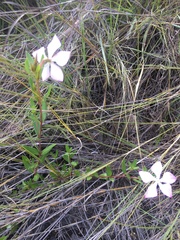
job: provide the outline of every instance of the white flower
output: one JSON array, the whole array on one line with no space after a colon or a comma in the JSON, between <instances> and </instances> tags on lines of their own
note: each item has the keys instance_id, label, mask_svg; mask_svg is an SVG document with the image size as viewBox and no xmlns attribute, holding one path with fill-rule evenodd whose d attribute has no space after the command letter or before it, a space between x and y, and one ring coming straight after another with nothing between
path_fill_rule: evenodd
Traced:
<instances>
[{"instance_id":1,"label":"white flower","mask_svg":"<svg viewBox=\"0 0 180 240\"><path fill-rule=\"evenodd\" d=\"M145 194L145 198L152 198L157 196L157 186L159 186L163 194L169 197L172 197L172 188L170 184L174 183L176 181L176 177L172 174L169 172L165 172L162 177L161 179L160 176L162 172L162 165L160 161L159 161L152 165L151 170L155 175L157 177L155 177L148 172L144 171L140 171L139 174L141 178L144 183L148 183L152 181L154 181L148 188Z\"/></svg>"},{"instance_id":2,"label":"white flower","mask_svg":"<svg viewBox=\"0 0 180 240\"><path fill-rule=\"evenodd\" d=\"M32 53L33 57L36 58L39 63L42 61L42 57L43 57L43 61L45 60L49 60L49 62L47 61L44 65L42 72L42 80L44 81L48 79L50 77L54 80L59 81L63 81L64 76L62 71L60 67L62 67L66 65L70 57L70 51L60 51L56 53L55 53L61 46L61 44L57 36L55 34L51 42L48 44L47 48L47 52L48 58L46 55L44 46Z\"/></svg>"}]
</instances>

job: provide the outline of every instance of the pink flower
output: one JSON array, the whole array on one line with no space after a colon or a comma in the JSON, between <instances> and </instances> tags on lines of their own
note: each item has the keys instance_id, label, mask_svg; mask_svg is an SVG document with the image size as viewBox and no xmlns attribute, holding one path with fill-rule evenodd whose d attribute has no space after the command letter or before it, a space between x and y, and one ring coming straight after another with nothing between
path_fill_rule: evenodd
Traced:
<instances>
[{"instance_id":1,"label":"pink flower","mask_svg":"<svg viewBox=\"0 0 180 240\"><path fill-rule=\"evenodd\" d=\"M48 44L47 48L47 52L48 58L46 55L44 46L32 53L33 57L36 58L39 63L43 60L47 60L47 61L44 65L42 72L42 81L44 81L48 79L50 77L54 80L59 81L63 81L64 76L62 71L60 67L62 67L66 65L70 57L70 51L57 51L61 46L61 44L57 36L55 34L51 42Z\"/></svg>"},{"instance_id":2,"label":"pink flower","mask_svg":"<svg viewBox=\"0 0 180 240\"><path fill-rule=\"evenodd\" d=\"M172 174L169 172L165 172L162 177L161 179L160 176L162 172L162 165L160 161L159 161L152 165L151 170L155 175L157 177L155 177L148 172L144 171L140 171L139 174L141 178L144 183L148 183L152 181L154 181L148 188L145 194L145 198L152 198L157 196L157 187L158 185L163 194L169 197L172 197L172 188L170 184L174 183L176 181L176 177Z\"/></svg>"}]
</instances>

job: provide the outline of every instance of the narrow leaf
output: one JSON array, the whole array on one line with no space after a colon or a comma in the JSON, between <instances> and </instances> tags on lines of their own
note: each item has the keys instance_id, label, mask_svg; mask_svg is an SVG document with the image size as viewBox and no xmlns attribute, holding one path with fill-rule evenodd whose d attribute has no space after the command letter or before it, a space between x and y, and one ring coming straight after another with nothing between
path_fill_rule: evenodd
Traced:
<instances>
[{"instance_id":1,"label":"narrow leaf","mask_svg":"<svg viewBox=\"0 0 180 240\"><path fill-rule=\"evenodd\" d=\"M49 85L48 87L48 91L47 92L44 96L47 98L48 98L50 94L52 89L52 85Z\"/></svg>"},{"instance_id":2,"label":"narrow leaf","mask_svg":"<svg viewBox=\"0 0 180 240\"><path fill-rule=\"evenodd\" d=\"M28 157L24 156L22 156L22 161L26 170L30 171L31 167L31 163Z\"/></svg>"},{"instance_id":3,"label":"narrow leaf","mask_svg":"<svg viewBox=\"0 0 180 240\"><path fill-rule=\"evenodd\" d=\"M32 147L24 145L23 146L23 147L27 152L28 153L32 156L34 155L37 156L39 155L39 152L37 148L36 147Z\"/></svg>"},{"instance_id":4,"label":"narrow leaf","mask_svg":"<svg viewBox=\"0 0 180 240\"><path fill-rule=\"evenodd\" d=\"M32 77L28 77L30 78L27 80L29 80L29 84L32 91L36 90L35 89L35 85Z\"/></svg>"},{"instance_id":5,"label":"narrow leaf","mask_svg":"<svg viewBox=\"0 0 180 240\"><path fill-rule=\"evenodd\" d=\"M139 184L143 183L141 181L141 180L134 178L132 178L133 181Z\"/></svg>"},{"instance_id":6,"label":"narrow leaf","mask_svg":"<svg viewBox=\"0 0 180 240\"><path fill-rule=\"evenodd\" d=\"M30 118L33 122L33 126L37 136L39 136L40 132L40 122L37 117L38 116L32 115L31 114Z\"/></svg>"},{"instance_id":7,"label":"narrow leaf","mask_svg":"<svg viewBox=\"0 0 180 240\"><path fill-rule=\"evenodd\" d=\"M33 99L31 97L30 100L30 104L31 112L34 114L36 112L37 108L35 103Z\"/></svg>"},{"instance_id":8,"label":"narrow leaf","mask_svg":"<svg viewBox=\"0 0 180 240\"><path fill-rule=\"evenodd\" d=\"M106 168L106 172L108 177L112 176L112 171L110 167L111 166L107 166Z\"/></svg>"},{"instance_id":9,"label":"narrow leaf","mask_svg":"<svg viewBox=\"0 0 180 240\"><path fill-rule=\"evenodd\" d=\"M25 64L25 69L28 74L30 73L30 66L27 58L26 57Z\"/></svg>"},{"instance_id":10,"label":"narrow leaf","mask_svg":"<svg viewBox=\"0 0 180 240\"><path fill-rule=\"evenodd\" d=\"M92 179L92 176L89 176L85 179L88 181Z\"/></svg>"},{"instance_id":11,"label":"narrow leaf","mask_svg":"<svg viewBox=\"0 0 180 240\"><path fill-rule=\"evenodd\" d=\"M65 150L66 152L70 152L71 151L71 147L70 149L69 145L66 144L65 146Z\"/></svg>"},{"instance_id":12,"label":"narrow leaf","mask_svg":"<svg viewBox=\"0 0 180 240\"><path fill-rule=\"evenodd\" d=\"M107 173L103 173L99 175L99 177L105 179L103 178L107 178Z\"/></svg>"},{"instance_id":13,"label":"narrow leaf","mask_svg":"<svg viewBox=\"0 0 180 240\"><path fill-rule=\"evenodd\" d=\"M40 163L44 163L45 161L46 155L41 155L39 159Z\"/></svg>"},{"instance_id":14,"label":"narrow leaf","mask_svg":"<svg viewBox=\"0 0 180 240\"><path fill-rule=\"evenodd\" d=\"M47 147L44 149L43 148L42 154L43 156L47 154L51 151L54 146L56 146L56 144L51 144L51 145Z\"/></svg>"},{"instance_id":15,"label":"narrow leaf","mask_svg":"<svg viewBox=\"0 0 180 240\"><path fill-rule=\"evenodd\" d=\"M132 164L133 164L134 167L136 167L137 163L137 159L135 159Z\"/></svg>"},{"instance_id":16,"label":"narrow leaf","mask_svg":"<svg viewBox=\"0 0 180 240\"><path fill-rule=\"evenodd\" d=\"M47 106L46 97L43 97L42 102L42 121L44 122L46 120L47 112Z\"/></svg>"},{"instance_id":17,"label":"narrow leaf","mask_svg":"<svg viewBox=\"0 0 180 240\"><path fill-rule=\"evenodd\" d=\"M30 55L32 54L29 54L26 50L26 57L28 60L29 64L33 64L34 60L34 58Z\"/></svg>"},{"instance_id":18,"label":"narrow leaf","mask_svg":"<svg viewBox=\"0 0 180 240\"><path fill-rule=\"evenodd\" d=\"M121 164L122 170L124 174L127 172L126 168L126 164L125 159L123 159Z\"/></svg>"},{"instance_id":19,"label":"narrow leaf","mask_svg":"<svg viewBox=\"0 0 180 240\"><path fill-rule=\"evenodd\" d=\"M31 72L31 65L33 64L34 60L32 56L27 52L26 53L25 67L26 72L29 73Z\"/></svg>"},{"instance_id":20,"label":"narrow leaf","mask_svg":"<svg viewBox=\"0 0 180 240\"><path fill-rule=\"evenodd\" d=\"M127 173L125 173L125 174L129 181L131 179L129 174Z\"/></svg>"}]
</instances>

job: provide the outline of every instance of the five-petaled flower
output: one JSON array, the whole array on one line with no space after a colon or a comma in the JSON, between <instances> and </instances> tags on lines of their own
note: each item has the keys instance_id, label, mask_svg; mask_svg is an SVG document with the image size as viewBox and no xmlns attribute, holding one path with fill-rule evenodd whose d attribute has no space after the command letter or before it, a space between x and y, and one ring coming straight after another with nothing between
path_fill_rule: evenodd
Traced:
<instances>
[{"instance_id":1,"label":"five-petaled flower","mask_svg":"<svg viewBox=\"0 0 180 240\"><path fill-rule=\"evenodd\" d=\"M160 178L162 171L162 165L160 161L157 161L156 163L152 165L151 170L155 175L157 177L155 177L148 172L144 171L140 171L139 174L141 178L144 183L148 183L152 181L154 181L148 188L145 194L145 198L152 198L157 196L157 187L158 185L163 194L169 197L172 197L172 188L170 184L174 183L176 181L176 177L173 174L169 172L165 172L162 177L163 178Z\"/></svg>"},{"instance_id":2,"label":"five-petaled flower","mask_svg":"<svg viewBox=\"0 0 180 240\"><path fill-rule=\"evenodd\" d=\"M57 52L57 51L61 46L61 44L57 36L55 34L51 42L48 44L47 49L47 57L46 55L44 46L32 53L33 57L36 58L39 63L44 62L44 66L42 72L42 79L43 81L47 80L50 76L53 80L59 81L63 81L64 76L62 71L60 67L62 67L66 65L70 57L70 51L61 51Z\"/></svg>"}]
</instances>

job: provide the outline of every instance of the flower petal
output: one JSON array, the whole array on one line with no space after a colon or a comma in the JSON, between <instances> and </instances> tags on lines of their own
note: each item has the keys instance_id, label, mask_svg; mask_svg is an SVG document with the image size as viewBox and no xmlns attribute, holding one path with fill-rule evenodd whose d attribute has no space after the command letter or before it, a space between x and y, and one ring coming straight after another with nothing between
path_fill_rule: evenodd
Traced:
<instances>
[{"instance_id":1,"label":"flower petal","mask_svg":"<svg viewBox=\"0 0 180 240\"><path fill-rule=\"evenodd\" d=\"M54 80L59 81L63 81L64 75L60 67L59 68L56 64L52 63L51 64L51 78Z\"/></svg>"},{"instance_id":2,"label":"flower petal","mask_svg":"<svg viewBox=\"0 0 180 240\"><path fill-rule=\"evenodd\" d=\"M144 183L148 183L152 181L156 181L156 178L152 176L149 172L143 171L139 171L139 174L141 178Z\"/></svg>"},{"instance_id":3,"label":"flower petal","mask_svg":"<svg viewBox=\"0 0 180 240\"><path fill-rule=\"evenodd\" d=\"M163 194L169 197L172 197L172 189L171 185L167 183L168 184L163 184L159 183L159 186Z\"/></svg>"},{"instance_id":4,"label":"flower petal","mask_svg":"<svg viewBox=\"0 0 180 240\"><path fill-rule=\"evenodd\" d=\"M46 63L43 68L42 73L42 81L43 81L47 80L50 76L50 63Z\"/></svg>"},{"instance_id":5,"label":"flower petal","mask_svg":"<svg viewBox=\"0 0 180 240\"><path fill-rule=\"evenodd\" d=\"M46 48L42 47L41 48L37 50L32 53L32 55L35 59L37 56L37 61L40 63L42 59L42 56L44 56L43 60L44 59L48 58L47 57L45 53L45 49Z\"/></svg>"},{"instance_id":6,"label":"flower petal","mask_svg":"<svg viewBox=\"0 0 180 240\"><path fill-rule=\"evenodd\" d=\"M70 57L71 52L69 51L62 51L58 52L54 57L53 55L52 61L55 62L60 66L65 66L67 63Z\"/></svg>"},{"instance_id":7,"label":"flower petal","mask_svg":"<svg viewBox=\"0 0 180 240\"><path fill-rule=\"evenodd\" d=\"M48 45L47 48L48 54L48 58L51 59L56 50L60 48L61 44L57 36L55 34L52 40Z\"/></svg>"},{"instance_id":8,"label":"flower petal","mask_svg":"<svg viewBox=\"0 0 180 240\"><path fill-rule=\"evenodd\" d=\"M159 179L162 172L162 165L160 161L157 161L156 163L152 165L151 170L156 176L158 180Z\"/></svg>"},{"instance_id":9,"label":"flower petal","mask_svg":"<svg viewBox=\"0 0 180 240\"><path fill-rule=\"evenodd\" d=\"M160 179L160 182L168 183L171 184L175 182L176 181L176 177L171 173L170 172L166 172L162 175L164 176Z\"/></svg>"},{"instance_id":10,"label":"flower petal","mask_svg":"<svg viewBox=\"0 0 180 240\"><path fill-rule=\"evenodd\" d=\"M147 190L145 194L145 198L152 198L157 196L157 183L154 183L150 185Z\"/></svg>"}]
</instances>

